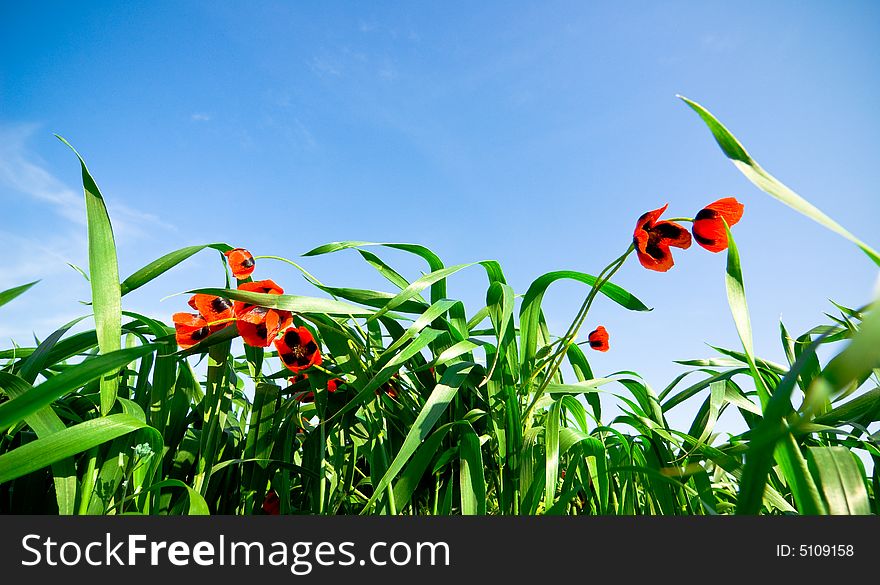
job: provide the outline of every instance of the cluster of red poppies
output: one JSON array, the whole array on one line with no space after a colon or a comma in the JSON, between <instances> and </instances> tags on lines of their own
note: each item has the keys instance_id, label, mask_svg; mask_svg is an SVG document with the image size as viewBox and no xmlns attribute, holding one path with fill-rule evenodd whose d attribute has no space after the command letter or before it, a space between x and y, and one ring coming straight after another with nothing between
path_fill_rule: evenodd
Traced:
<instances>
[{"instance_id":1,"label":"cluster of red poppies","mask_svg":"<svg viewBox=\"0 0 880 585\"><path fill-rule=\"evenodd\" d=\"M691 234L686 228L672 221L657 221L667 208L668 204L660 208L643 214L638 221L632 238L640 262L646 269L663 272L668 271L674 264L670 247L689 248L692 242ZM693 237L701 247L714 253L725 250L728 246L725 225L731 227L741 219L744 206L731 196L717 200L705 207L695 216L692 227Z\"/></svg>"},{"instance_id":2,"label":"cluster of red poppies","mask_svg":"<svg viewBox=\"0 0 880 585\"><path fill-rule=\"evenodd\" d=\"M633 244L641 265L647 269L662 272L668 271L674 264L671 247L686 249L690 247L692 242L691 232L676 222L663 220L657 221L667 208L668 204L658 209L644 213L638 220L633 236ZM728 243L725 226L731 227L740 221L745 207L732 196L718 200L704 207L693 219L692 231L693 237L701 247L714 253L727 249ZM604 326L600 326L588 335L589 345L592 349L603 352L609 350L609 336Z\"/></svg>"},{"instance_id":3,"label":"cluster of red poppies","mask_svg":"<svg viewBox=\"0 0 880 585\"><path fill-rule=\"evenodd\" d=\"M249 346L266 348L274 344L284 365L296 374L322 363L321 351L311 332L304 326L294 327L291 311L269 308L241 301L232 302L216 295L195 294L188 303L198 313L177 313L173 315L177 342L183 348L192 347L208 336L234 323L244 342ZM249 279L255 268L255 262L251 253L243 248L235 248L225 253L231 272L238 281L238 290L274 295L283 295L283 289L270 279L255 281Z\"/></svg>"}]
</instances>

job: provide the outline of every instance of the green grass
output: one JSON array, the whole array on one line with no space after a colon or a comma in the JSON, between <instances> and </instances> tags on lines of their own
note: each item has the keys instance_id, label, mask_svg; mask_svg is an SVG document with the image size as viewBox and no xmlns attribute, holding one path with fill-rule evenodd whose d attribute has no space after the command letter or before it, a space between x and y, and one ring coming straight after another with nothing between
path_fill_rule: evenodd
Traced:
<instances>
[{"instance_id":1,"label":"green grass","mask_svg":"<svg viewBox=\"0 0 880 585\"><path fill-rule=\"evenodd\" d=\"M319 344L324 362L295 383L273 348L243 346L233 325L214 333L190 349L179 349L173 326L124 309L124 296L199 253L223 254L232 247L217 242L172 251L120 281L112 229L102 195L81 158L89 237L90 314L62 326L35 347L11 347L0 351L0 512L63 514L263 514L268 492L277 494L281 514L574 514L878 514L880 448L869 427L880 419L880 309L837 306L827 321L796 337L779 324L786 364L775 364L754 353L743 263L729 228L725 280L732 321L742 346L716 349L716 357L681 361L683 372L658 393L640 378L636 359L630 371L595 377L578 334L595 297L602 293L621 310L649 311L642 299L611 282L617 269L634 259L632 242L622 240L618 258L594 275L567 270L538 275L526 291L513 291L497 261L448 266L426 246L400 243L334 242L304 254L356 253L389 282L388 290L328 287L289 258L258 257L254 279L271 278L273 262L292 263L315 286L315 296L267 295L237 290L226 273L224 286L192 290L293 313L294 325L308 327ZM684 100L702 117L724 152L757 187L851 241L877 263L879 254L759 167L735 137L701 105ZM566 332L550 332L541 307L546 290L561 279L583 284L583 305ZM463 270L485 273L485 306L469 307L448 295L447 280ZM425 274L410 282L380 256L385 248L411 253L425 262ZM671 428L667 414L692 399L702 400L688 429ZM729 410L742 418L743 433L721 435L715 424ZM0 293L0 311L31 287L32 282ZM603 418L599 393L615 397L620 414ZM816 353L824 345L835 356L823 364ZM95 323L92 330L70 333L79 322ZM345 381L335 393L326 390L330 379ZM876 463L867 474L862 458Z\"/></svg>"}]
</instances>

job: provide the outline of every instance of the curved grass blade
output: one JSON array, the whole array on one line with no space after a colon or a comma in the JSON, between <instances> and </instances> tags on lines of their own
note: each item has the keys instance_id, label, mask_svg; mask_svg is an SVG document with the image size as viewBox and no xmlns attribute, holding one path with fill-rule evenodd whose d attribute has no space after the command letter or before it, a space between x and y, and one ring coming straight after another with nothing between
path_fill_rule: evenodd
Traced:
<instances>
[{"instance_id":1,"label":"curved grass blade","mask_svg":"<svg viewBox=\"0 0 880 585\"><path fill-rule=\"evenodd\" d=\"M40 281L36 281L8 289L4 291L0 292L0 306L5 305L28 290Z\"/></svg>"},{"instance_id":2,"label":"curved grass blade","mask_svg":"<svg viewBox=\"0 0 880 585\"><path fill-rule=\"evenodd\" d=\"M724 153L745 176L760 189L802 214L852 242L880 266L880 254L813 205L785 185L760 166L748 153L742 145L725 126L701 105L683 96L678 97L694 110L706 124Z\"/></svg>"},{"instance_id":3,"label":"curved grass blade","mask_svg":"<svg viewBox=\"0 0 880 585\"><path fill-rule=\"evenodd\" d=\"M220 296L224 298L241 301L268 308L290 311L305 314L321 314L366 316L372 314L370 310L336 300L294 295L275 295L244 291L233 289L211 288L200 288L185 292L188 294L195 294L199 293Z\"/></svg>"},{"instance_id":4,"label":"curved grass blade","mask_svg":"<svg viewBox=\"0 0 880 585\"><path fill-rule=\"evenodd\" d=\"M147 427L146 423L129 414L114 414L89 420L28 443L0 456L0 484L23 476L126 434Z\"/></svg>"},{"instance_id":5,"label":"curved grass blade","mask_svg":"<svg viewBox=\"0 0 880 585\"><path fill-rule=\"evenodd\" d=\"M136 271L124 280L120 286L122 297L153 280L197 253L207 248L212 248L222 253L230 250L231 246L224 243L213 243L209 244L191 246L179 249L164 255Z\"/></svg>"},{"instance_id":6,"label":"curved grass blade","mask_svg":"<svg viewBox=\"0 0 880 585\"><path fill-rule=\"evenodd\" d=\"M85 196L88 230L88 248L90 281L99 349L102 354L108 354L121 348L121 291L115 242L111 224L104 200L83 159L72 145L63 137L56 135L58 139L70 148L78 158L81 164L83 187ZM106 415L115 403L119 380L115 372L110 371L100 381L101 413Z\"/></svg>"}]
</instances>

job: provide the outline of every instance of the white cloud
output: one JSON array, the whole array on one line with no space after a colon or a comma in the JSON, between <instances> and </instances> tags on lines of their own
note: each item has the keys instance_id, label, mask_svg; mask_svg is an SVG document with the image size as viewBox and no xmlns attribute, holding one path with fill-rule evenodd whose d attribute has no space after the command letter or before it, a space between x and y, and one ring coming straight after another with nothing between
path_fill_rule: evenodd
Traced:
<instances>
[{"instance_id":1,"label":"white cloud","mask_svg":"<svg viewBox=\"0 0 880 585\"><path fill-rule=\"evenodd\" d=\"M65 219L78 225L85 225L86 219L84 199L79 187L75 190L58 179L47 170L44 160L28 149L28 143L38 129L37 124L17 124L0 127L0 186L49 204L55 212ZM121 203L107 201L108 210L113 221L114 232L117 237L136 237L142 235L147 228L175 229L172 225L165 222L153 214L144 212ZM0 189L0 196L8 195Z\"/></svg>"},{"instance_id":2,"label":"white cloud","mask_svg":"<svg viewBox=\"0 0 880 585\"><path fill-rule=\"evenodd\" d=\"M212 115L205 113L198 112L191 115L191 120L198 122L206 122L212 120Z\"/></svg>"}]
</instances>

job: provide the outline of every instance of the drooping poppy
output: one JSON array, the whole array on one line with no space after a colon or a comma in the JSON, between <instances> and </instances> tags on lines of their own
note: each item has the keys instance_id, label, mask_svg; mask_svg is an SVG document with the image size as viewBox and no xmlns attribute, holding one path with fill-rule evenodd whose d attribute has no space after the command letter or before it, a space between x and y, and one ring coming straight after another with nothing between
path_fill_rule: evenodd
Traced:
<instances>
[{"instance_id":1,"label":"drooping poppy","mask_svg":"<svg viewBox=\"0 0 880 585\"><path fill-rule=\"evenodd\" d=\"M309 403L314 402L315 395L313 391L299 393L295 398L296 402ZM300 373L302 374L297 374L290 378L289 377L289 381L292 386L300 383L301 382L305 382L308 378L308 374Z\"/></svg>"},{"instance_id":2,"label":"drooping poppy","mask_svg":"<svg viewBox=\"0 0 880 585\"><path fill-rule=\"evenodd\" d=\"M189 313L175 313L172 317L175 326L176 340L179 346L184 349L187 349L194 346L207 337L210 333L210 329L207 322L201 315Z\"/></svg>"},{"instance_id":3,"label":"drooping poppy","mask_svg":"<svg viewBox=\"0 0 880 585\"><path fill-rule=\"evenodd\" d=\"M262 507L263 511L267 514L272 515L280 515L280 499L274 489L270 489L266 495Z\"/></svg>"},{"instance_id":4,"label":"drooping poppy","mask_svg":"<svg viewBox=\"0 0 880 585\"><path fill-rule=\"evenodd\" d=\"M312 366L322 364L321 352L310 331L305 327L300 327L290 327L285 330L283 335L275 341L275 346L284 365L294 373L298 373Z\"/></svg>"},{"instance_id":5,"label":"drooping poppy","mask_svg":"<svg viewBox=\"0 0 880 585\"><path fill-rule=\"evenodd\" d=\"M664 213L668 206L668 204L658 209L647 212L640 217L635 228L633 238L639 260L643 267L651 270L663 272L668 271L674 263L670 249L671 246L687 249L691 244L691 235L686 229L677 223L666 221L658 221L659 217Z\"/></svg>"},{"instance_id":6,"label":"drooping poppy","mask_svg":"<svg viewBox=\"0 0 880 585\"><path fill-rule=\"evenodd\" d=\"M188 303L192 308L197 310L202 317L209 323L210 332L213 333L222 329L231 324L234 316L232 303L228 300L218 296L203 294L196 294L190 299Z\"/></svg>"},{"instance_id":7,"label":"drooping poppy","mask_svg":"<svg viewBox=\"0 0 880 585\"><path fill-rule=\"evenodd\" d=\"M247 279L253 272L255 268L255 261L251 253L247 250L243 248L235 248L224 253L228 260L228 263L233 275L239 280Z\"/></svg>"},{"instance_id":8,"label":"drooping poppy","mask_svg":"<svg viewBox=\"0 0 880 585\"><path fill-rule=\"evenodd\" d=\"M604 326L600 325L593 331L589 334L588 339L590 347L596 351L605 352L609 350L609 336Z\"/></svg>"},{"instance_id":9,"label":"drooping poppy","mask_svg":"<svg viewBox=\"0 0 880 585\"><path fill-rule=\"evenodd\" d=\"M730 228L739 221L743 214L744 206L731 196L717 200L705 207L695 216L692 229L694 238L700 246L714 253L720 252L728 248L727 236L724 226L724 220Z\"/></svg>"}]
</instances>

